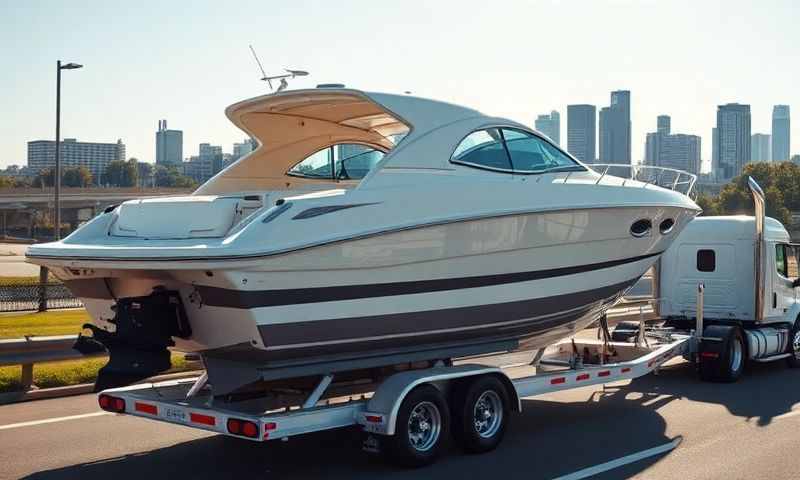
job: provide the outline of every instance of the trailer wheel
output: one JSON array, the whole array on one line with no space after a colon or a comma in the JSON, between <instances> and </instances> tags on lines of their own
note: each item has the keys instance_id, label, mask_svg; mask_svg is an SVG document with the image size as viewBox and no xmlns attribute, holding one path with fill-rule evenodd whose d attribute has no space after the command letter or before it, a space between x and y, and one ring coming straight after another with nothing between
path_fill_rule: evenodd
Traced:
<instances>
[{"instance_id":1,"label":"trailer wheel","mask_svg":"<svg viewBox=\"0 0 800 480\"><path fill-rule=\"evenodd\" d=\"M787 359L787 363L790 368L800 368L800 318L798 318L795 323L791 331L789 340L788 351L791 355Z\"/></svg>"},{"instance_id":2,"label":"trailer wheel","mask_svg":"<svg viewBox=\"0 0 800 480\"><path fill-rule=\"evenodd\" d=\"M493 376L482 376L460 384L453 393L453 434L456 441L463 450L469 453L482 453L495 449L503 439L509 417L509 403L508 394L504 384L497 378Z\"/></svg>"},{"instance_id":3,"label":"trailer wheel","mask_svg":"<svg viewBox=\"0 0 800 480\"><path fill-rule=\"evenodd\" d=\"M450 413L442 393L434 387L429 385L422 385L411 391L403 401L399 409L396 421L395 435L384 438L386 450L390 460L400 465L408 467L419 467L433 463L438 458L443 440L447 436L450 422Z\"/></svg>"},{"instance_id":4,"label":"trailer wheel","mask_svg":"<svg viewBox=\"0 0 800 480\"><path fill-rule=\"evenodd\" d=\"M742 330L738 326L724 325L710 325L704 329L703 337L710 338L701 340L699 351L699 370L701 378L706 381L723 382L736 382L743 372L746 359L746 352Z\"/></svg>"}]
</instances>

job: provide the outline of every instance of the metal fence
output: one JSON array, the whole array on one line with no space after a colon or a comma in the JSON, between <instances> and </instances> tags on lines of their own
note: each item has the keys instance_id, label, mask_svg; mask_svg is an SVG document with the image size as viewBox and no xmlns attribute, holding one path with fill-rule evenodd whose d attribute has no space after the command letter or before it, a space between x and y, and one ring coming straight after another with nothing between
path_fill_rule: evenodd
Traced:
<instances>
[{"instance_id":1,"label":"metal fence","mask_svg":"<svg viewBox=\"0 0 800 480\"><path fill-rule=\"evenodd\" d=\"M48 282L41 284L33 283L5 284L0 286L0 312L25 311L31 311L64 308L75 308L83 306L82 302L73 295L65 285L57 282Z\"/></svg>"}]
</instances>

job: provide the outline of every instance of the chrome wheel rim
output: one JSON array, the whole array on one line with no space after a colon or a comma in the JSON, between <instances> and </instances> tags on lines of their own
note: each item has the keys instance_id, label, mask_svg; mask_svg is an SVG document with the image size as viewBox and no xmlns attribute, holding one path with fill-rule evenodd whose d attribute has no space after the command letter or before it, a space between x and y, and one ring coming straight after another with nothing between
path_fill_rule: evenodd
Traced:
<instances>
[{"instance_id":1,"label":"chrome wheel rim","mask_svg":"<svg viewBox=\"0 0 800 480\"><path fill-rule=\"evenodd\" d=\"M799 330L795 332L793 340L793 351L794 357L798 360L800 360L800 328Z\"/></svg>"},{"instance_id":2,"label":"chrome wheel rim","mask_svg":"<svg viewBox=\"0 0 800 480\"><path fill-rule=\"evenodd\" d=\"M736 339L733 344L733 349L731 353L731 362L730 360L731 371L738 371L741 367L743 355L743 349L741 340Z\"/></svg>"},{"instance_id":3,"label":"chrome wheel rim","mask_svg":"<svg viewBox=\"0 0 800 480\"><path fill-rule=\"evenodd\" d=\"M495 435L501 427L503 419L503 413L502 402L498 394L492 390L487 390L480 395L473 409L473 423L475 430L481 438L489 438Z\"/></svg>"},{"instance_id":4,"label":"chrome wheel rim","mask_svg":"<svg viewBox=\"0 0 800 480\"><path fill-rule=\"evenodd\" d=\"M437 442L441 432L442 425L440 412L436 405L428 401L424 401L416 405L412 410L407 424L409 442L414 449L421 452L430 450Z\"/></svg>"}]
</instances>

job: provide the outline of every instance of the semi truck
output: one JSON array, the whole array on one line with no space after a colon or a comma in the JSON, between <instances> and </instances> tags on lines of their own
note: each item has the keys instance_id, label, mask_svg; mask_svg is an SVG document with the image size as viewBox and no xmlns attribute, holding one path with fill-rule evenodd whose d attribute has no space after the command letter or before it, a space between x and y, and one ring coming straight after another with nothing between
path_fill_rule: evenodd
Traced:
<instances>
[{"instance_id":1,"label":"semi truck","mask_svg":"<svg viewBox=\"0 0 800 480\"><path fill-rule=\"evenodd\" d=\"M768 362L785 360L791 368L800 367L800 311L798 259L800 245L792 243L787 229L778 220L765 216L765 196L757 182L749 177L748 184L755 207L755 215L713 216L694 218L654 267L653 282L654 309L661 327L681 331L702 328L697 361L701 377L706 380L732 382L739 378L748 362ZM628 323L616 327L613 338L622 339L630 336L639 326ZM698 302L698 285L702 290L702 301Z\"/></svg>"}]
</instances>

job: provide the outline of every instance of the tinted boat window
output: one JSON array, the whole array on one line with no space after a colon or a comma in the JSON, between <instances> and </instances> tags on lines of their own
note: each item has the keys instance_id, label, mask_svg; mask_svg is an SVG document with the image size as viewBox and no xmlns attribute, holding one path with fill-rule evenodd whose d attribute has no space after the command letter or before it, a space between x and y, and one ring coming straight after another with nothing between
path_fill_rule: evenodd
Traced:
<instances>
[{"instance_id":1,"label":"tinted boat window","mask_svg":"<svg viewBox=\"0 0 800 480\"><path fill-rule=\"evenodd\" d=\"M288 171L288 174L310 178L346 180L353 179L361 179L382 159L385 154L379 150L361 144L340 144L327 147L314 153L298 163Z\"/></svg>"},{"instance_id":2,"label":"tinted boat window","mask_svg":"<svg viewBox=\"0 0 800 480\"><path fill-rule=\"evenodd\" d=\"M498 170L511 171L511 163L503 145L501 136L498 129L492 128L493 129L482 130L474 132L467 136L457 147L452 157L452 161Z\"/></svg>"},{"instance_id":3,"label":"tinted boat window","mask_svg":"<svg viewBox=\"0 0 800 480\"><path fill-rule=\"evenodd\" d=\"M542 171L554 168L574 166L580 168L576 162L545 140L529 133L513 129L502 129L503 135L510 155L513 168L515 172L529 173Z\"/></svg>"}]
</instances>

